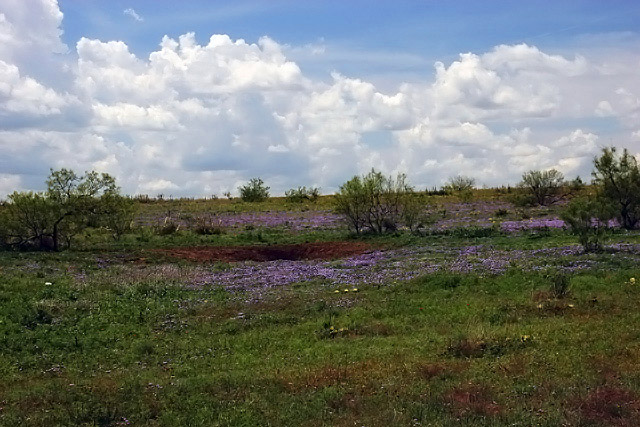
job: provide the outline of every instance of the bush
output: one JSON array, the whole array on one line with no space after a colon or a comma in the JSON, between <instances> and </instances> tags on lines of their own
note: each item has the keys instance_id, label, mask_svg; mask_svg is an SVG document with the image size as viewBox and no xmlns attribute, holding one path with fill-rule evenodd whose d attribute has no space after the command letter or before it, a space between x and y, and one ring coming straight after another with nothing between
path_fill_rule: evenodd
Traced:
<instances>
[{"instance_id":1,"label":"bush","mask_svg":"<svg viewBox=\"0 0 640 427\"><path fill-rule=\"evenodd\" d=\"M263 180L259 178L252 178L249 183L243 186L238 187L240 194L241 199L246 202L261 202L265 200L269 197L269 187L265 186Z\"/></svg>"},{"instance_id":2,"label":"bush","mask_svg":"<svg viewBox=\"0 0 640 427\"><path fill-rule=\"evenodd\" d=\"M199 235L219 235L223 234L223 230L220 224L219 220L216 224L211 218L204 216L199 216L195 218L191 217L187 218L188 227L195 233Z\"/></svg>"},{"instance_id":3,"label":"bush","mask_svg":"<svg viewBox=\"0 0 640 427\"><path fill-rule=\"evenodd\" d=\"M566 297L570 294L570 278L565 274L560 273L550 274L549 278L551 282L550 289L551 294L554 298L558 299L562 299Z\"/></svg>"},{"instance_id":4,"label":"bush","mask_svg":"<svg viewBox=\"0 0 640 427\"><path fill-rule=\"evenodd\" d=\"M319 188L312 187L308 189L303 186L296 189L290 189L285 192L285 196L288 202L295 203L300 203L304 201L308 201L315 202L318 198L320 194Z\"/></svg>"},{"instance_id":5,"label":"bush","mask_svg":"<svg viewBox=\"0 0 640 427\"><path fill-rule=\"evenodd\" d=\"M524 174L520 183L519 186L524 189L535 203L539 205L546 205L554 200L562 188L564 181L564 176L558 171L554 169L552 169L545 171L540 171L532 170Z\"/></svg>"},{"instance_id":6,"label":"bush","mask_svg":"<svg viewBox=\"0 0 640 427\"><path fill-rule=\"evenodd\" d=\"M446 192L454 193L472 190L475 186L475 179L467 176L457 175L457 176L449 178L448 182L443 188Z\"/></svg>"},{"instance_id":7,"label":"bush","mask_svg":"<svg viewBox=\"0 0 640 427\"><path fill-rule=\"evenodd\" d=\"M611 208L599 199L585 198L576 198L571 201L561 213L560 217L569 227L571 232L578 236L580 243L586 252L596 252L601 250L604 237L610 232L608 221L612 216Z\"/></svg>"},{"instance_id":8,"label":"bush","mask_svg":"<svg viewBox=\"0 0 640 427\"><path fill-rule=\"evenodd\" d=\"M443 189L448 195L454 195L460 198L463 202L467 202L471 200L473 195L473 189L475 186L475 179L473 178L460 175L453 177L451 177Z\"/></svg>"},{"instance_id":9,"label":"bush","mask_svg":"<svg viewBox=\"0 0 640 427\"><path fill-rule=\"evenodd\" d=\"M102 226L110 228L117 237L127 228L133 217L133 202L119 195L114 178L104 173L100 175L95 172L87 172L82 176L78 176L72 170L62 169L58 171L52 171L47 181L47 191L43 193L23 192L15 192L10 195L2 213L3 239L6 245L14 247L35 247L41 249L58 250L65 246L70 248L72 239L75 235L90 226Z\"/></svg>"},{"instance_id":10,"label":"bush","mask_svg":"<svg viewBox=\"0 0 640 427\"><path fill-rule=\"evenodd\" d=\"M602 155L594 160L595 171L593 173L594 183L598 188L598 197L605 203L611 205L614 209L622 227L626 229L636 229L640 224L640 171L637 160L625 149L619 157L615 147L603 149Z\"/></svg>"},{"instance_id":11,"label":"bush","mask_svg":"<svg viewBox=\"0 0 640 427\"><path fill-rule=\"evenodd\" d=\"M136 207L134 202L131 198L122 196L118 194L107 194L102 197L101 208L97 215L94 214L94 222L100 226L102 226L111 231L114 239L119 240L123 234L131 230L132 222L136 211Z\"/></svg>"},{"instance_id":12,"label":"bush","mask_svg":"<svg viewBox=\"0 0 640 427\"><path fill-rule=\"evenodd\" d=\"M362 232L371 232L381 234L385 232L396 231L401 224L412 230L419 226L422 204L418 195L407 182L405 174L398 174L396 179L386 177L381 173L373 170L365 176L355 176L341 186L336 196L336 211L345 216L350 227L358 234Z\"/></svg>"},{"instance_id":13,"label":"bush","mask_svg":"<svg viewBox=\"0 0 640 427\"><path fill-rule=\"evenodd\" d=\"M174 222L170 217L166 217L162 224L157 225L154 230L156 234L162 236L166 236L171 235L175 233L180 229L180 225L176 222Z\"/></svg>"}]
</instances>

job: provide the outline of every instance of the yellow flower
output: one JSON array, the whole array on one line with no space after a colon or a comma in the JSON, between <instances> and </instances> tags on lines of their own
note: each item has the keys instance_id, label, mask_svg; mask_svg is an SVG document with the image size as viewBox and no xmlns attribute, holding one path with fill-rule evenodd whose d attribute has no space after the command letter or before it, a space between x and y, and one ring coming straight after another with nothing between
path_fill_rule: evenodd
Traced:
<instances>
[{"instance_id":1,"label":"yellow flower","mask_svg":"<svg viewBox=\"0 0 640 427\"><path fill-rule=\"evenodd\" d=\"M523 335L522 337L522 341L526 341L530 339L530 335Z\"/></svg>"},{"instance_id":2,"label":"yellow flower","mask_svg":"<svg viewBox=\"0 0 640 427\"><path fill-rule=\"evenodd\" d=\"M340 290L335 290L334 293L340 293Z\"/></svg>"},{"instance_id":3,"label":"yellow flower","mask_svg":"<svg viewBox=\"0 0 640 427\"><path fill-rule=\"evenodd\" d=\"M574 308L574 304L568 304L567 307L572 308Z\"/></svg>"},{"instance_id":4,"label":"yellow flower","mask_svg":"<svg viewBox=\"0 0 640 427\"><path fill-rule=\"evenodd\" d=\"M537 308L542 309L543 308L543 304L541 303L540 302L537 306Z\"/></svg>"},{"instance_id":5,"label":"yellow flower","mask_svg":"<svg viewBox=\"0 0 640 427\"><path fill-rule=\"evenodd\" d=\"M347 288L345 288L343 292L349 292L349 289Z\"/></svg>"},{"instance_id":6,"label":"yellow flower","mask_svg":"<svg viewBox=\"0 0 640 427\"><path fill-rule=\"evenodd\" d=\"M358 288L353 288L352 291L354 292L358 292Z\"/></svg>"},{"instance_id":7,"label":"yellow flower","mask_svg":"<svg viewBox=\"0 0 640 427\"><path fill-rule=\"evenodd\" d=\"M633 276L632 278L629 279L629 281L631 284L635 284L636 280Z\"/></svg>"}]
</instances>

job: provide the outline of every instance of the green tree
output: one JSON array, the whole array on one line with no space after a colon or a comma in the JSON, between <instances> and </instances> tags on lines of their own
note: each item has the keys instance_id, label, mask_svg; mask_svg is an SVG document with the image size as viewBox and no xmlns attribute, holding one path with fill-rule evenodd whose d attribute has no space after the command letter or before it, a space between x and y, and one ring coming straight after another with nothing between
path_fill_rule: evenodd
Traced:
<instances>
[{"instance_id":1,"label":"green tree","mask_svg":"<svg viewBox=\"0 0 640 427\"><path fill-rule=\"evenodd\" d=\"M456 177L451 177L442 189L448 194L458 196L461 200L466 202L471 200L476 182L474 178L469 177L461 175L454 176Z\"/></svg>"},{"instance_id":2,"label":"green tree","mask_svg":"<svg viewBox=\"0 0 640 427\"><path fill-rule=\"evenodd\" d=\"M263 180L260 178L252 178L246 185L238 187L240 194L242 200L246 202L261 202L265 200L269 197L269 187L265 186Z\"/></svg>"},{"instance_id":3,"label":"green tree","mask_svg":"<svg viewBox=\"0 0 640 427\"><path fill-rule=\"evenodd\" d=\"M595 170L592 174L594 179L594 183L598 188L598 197L613 207L622 227L626 229L634 229L638 227L640 222L640 171L637 160L625 148L620 156L615 147L603 148L601 156L594 159Z\"/></svg>"},{"instance_id":4,"label":"green tree","mask_svg":"<svg viewBox=\"0 0 640 427\"><path fill-rule=\"evenodd\" d=\"M554 197L558 195L564 184L564 178L563 174L555 169L551 169L545 171L533 170L526 172L523 176L519 186L525 190L531 198L533 202L539 205L546 205L554 200Z\"/></svg>"},{"instance_id":5,"label":"green tree","mask_svg":"<svg viewBox=\"0 0 640 427\"><path fill-rule=\"evenodd\" d=\"M33 246L43 249L59 250L64 245L70 248L72 239L77 233L90 226L111 228L117 236L123 231L123 223L129 224L133 215L133 202L129 199L122 197L113 177L105 173L87 172L81 177L67 168L56 171L52 170L47 182L47 189L44 193L24 192L15 192L10 195L2 214L5 225L3 233L5 242L13 246Z\"/></svg>"},{"instance_id":6,"label":"green tree","mask_svg":"<svg viewBox=\"0 0 640 427\"><path fill-rule=\"evenodd\" d=\"M3 209L0 218L2 240L5 245L16 246L35 246L42 249L53 249L53 242L51 236L51 226L54 221L54 207L52 203L43 193L25 192L15 192L8 196L8 200Z\"/></svg>"},{"instance_id":7,"label":"green tree","mask_svg":"<svg viewBox=\"0 0 640 427\"><path fill-rule=\"evenodd\" d=\"M293 203L300 203L304 201L308 201L315 202L319 198L320 194L320 189L316 187L307 188L304 186L296 188L289 189L285 192L285 196L287 201Z\"/></svg>"},{"instance_id":8,"label":"green tree","mask_svg":"<svg viewBox=\"0 0 640 427\"><path fill-rule=\"evenodd\" d=\"M560 217L569 227L571 232L578 237L580 243L586 252L597 252L601 250L604 238L611 232L607 222L613 217L613 213L609 204L605 203L599 198L591 198L583 197L573 199L562 211Z\"/></svg>"},{"instance_id":9,"label":"green tree","mask_svg":"<svg viewBox=\"0 0 640 427\"><path fill-rule=\"evenodd\" d=\"M372 169L366 176L355 176L340 187L339 191L335 196L335 207L337 212L345 216L350 227L358 234L367 231L380 234L389 231L394 231L402 224L413 230L419 223L422 204L414 190L408 183L404 174L398 174L396 178L388 177Z\"/></svg>"}]
</instances>

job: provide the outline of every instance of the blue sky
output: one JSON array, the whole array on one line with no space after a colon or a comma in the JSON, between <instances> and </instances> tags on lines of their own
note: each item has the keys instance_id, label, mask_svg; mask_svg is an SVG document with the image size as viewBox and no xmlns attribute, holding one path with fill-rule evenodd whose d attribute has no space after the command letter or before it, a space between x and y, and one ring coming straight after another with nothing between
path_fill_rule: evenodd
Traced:
<instances>
[{"instance_id":1,"label":"blue sky","mask_svg":"<svg viewBox=\"0 0 640 427\"><path fill-rule=\"evenodd\" d=\"M234 191L238 184L259 173L277 193L298 185L317 185L330 192L346 178L374 167L389 173L404 171L417 186L437 186L456 173L472 175L485 186L516 182L526 169L556 167L567 175L588 175L592 157L606 144L624 145L637 153L640 143L640 1L405 1L244 1L4 0L0 6L0 38L10 41L0 48L0 65L7 92L0 93L0 196L15 189L36 189L50 168L100 169L117 175L127 193L159 192L194 195ZM34 156L40 160L33 166L23 160Z\"/></svg>"},{"instance_id":2,"label":"blue sky","mask_svg":"<svg viewBox=\"0 0 640 427\"><path fill-rule=\"evenodd\" d=\"M487 1L411 1L401 2L379 1L299 1L225 2L194 0L179 2L159 0L134 1L60 0L60 6L65 14L65 42L72 45L82 36L107 40L126 40L134 53L145 54L156 48L159 38L166 34L175 37L191 31L203 39L214 33L228 34L253 41L266 34L282 44L301 45L324 39L328 44L377 51L398 51L429 57L451 57L461 52L486 50L498 44L530 43L543 48L560 48L578 35L631 31L637 31L640 18L640 3L633 1ZM134 9L144 20L134 26L131 18L122 15L125 9Z\"/></svg>"}]
</instances>

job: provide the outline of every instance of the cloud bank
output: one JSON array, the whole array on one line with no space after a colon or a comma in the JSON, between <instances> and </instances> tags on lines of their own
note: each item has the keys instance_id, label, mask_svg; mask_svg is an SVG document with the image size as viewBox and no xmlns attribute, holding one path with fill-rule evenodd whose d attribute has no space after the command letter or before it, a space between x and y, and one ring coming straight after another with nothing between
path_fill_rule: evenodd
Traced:
<instances>
[{"instance_id":1,"label":"cloud bank","mask_svg":"<svg viewBox=\"0 0 640 427\"><path fill-rule=\"evenodd\" d=\"M134 55L125 42L82 38L71 49L62 42L63 16L55 0L5 0L0 6L0 197L16 189L40 189L50 168L68 167L81 171L93 169L114 174L126 193L205 196L230 191L253 176L261 176L277 194L297 185L315 185L330 193L348 177L375 167L391 174L403 170L418 187L435 186L457 173L475 177L480 184L495 185L517 182L523 171L555 167L568 176L588 176L592 159L602 145L624 145L637 152L640 145L640 55L552 54L526 44L500 45L485 53L464 53L451 63L435 62L433 69L425 69L423 82L409 84L397 82L395 91L385 94L369 81L334 72L327 81L309 77L287 53L292 49L267 37L251 42L219 33L200 45L192 32L175 39L165 36L147 58Z\"/></svg>"}]
</instances>

